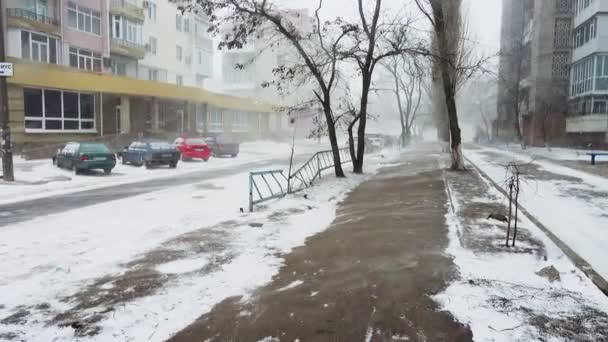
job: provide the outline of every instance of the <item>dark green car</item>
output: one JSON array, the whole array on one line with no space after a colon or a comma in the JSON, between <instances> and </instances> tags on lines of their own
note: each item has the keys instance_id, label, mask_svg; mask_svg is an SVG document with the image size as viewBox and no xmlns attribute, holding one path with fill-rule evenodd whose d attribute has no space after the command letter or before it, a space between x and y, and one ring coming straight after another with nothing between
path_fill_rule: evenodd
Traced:
<instances>
[{"instance_id":1,"label":"dark green car","mask_svg":"<svg viewBox=\"0 0 608 342\"><path fill-rule=\"evenodd\" d=\"M74 171L78 174L86 170L92 170L96 169L103 170L105 174L110 174L116 163L116 157L104 143L84 143L70 142L53 157L53 162L59 167L66 168Z\"/></svg>"}]
</instances>

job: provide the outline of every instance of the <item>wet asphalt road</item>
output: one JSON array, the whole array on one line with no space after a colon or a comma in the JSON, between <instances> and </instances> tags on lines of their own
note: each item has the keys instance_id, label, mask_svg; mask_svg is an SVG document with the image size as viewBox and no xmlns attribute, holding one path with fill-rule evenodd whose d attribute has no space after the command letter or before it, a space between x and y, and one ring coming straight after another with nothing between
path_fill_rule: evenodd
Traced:
<instances>
[{"instance_id":1,"label":"wet asphalt road","mask_svg":"<svg viewBox=\"0 0 608 342\"><path fill-rule=\"evenodd\" d=\"M31 218L54 214L111 201L139 195L168 188L173 186L186 185L233 175L261 168L288 164L286 158L272 159L254 162L205 171L197 171L168 178L145 180L139 182L119 185L55 196L9 204L0 206L0 227L6 226L29 220ZM308 156L294 156L294 165L300 165Z\"/></svg>"}]
</instances>

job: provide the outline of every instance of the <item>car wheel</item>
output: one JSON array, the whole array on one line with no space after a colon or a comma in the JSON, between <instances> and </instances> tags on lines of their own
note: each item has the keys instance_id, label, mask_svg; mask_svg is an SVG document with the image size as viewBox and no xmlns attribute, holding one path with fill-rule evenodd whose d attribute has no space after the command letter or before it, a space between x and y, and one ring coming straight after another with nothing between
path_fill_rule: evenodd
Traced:
<instances>
[{"instance_id":1,"label":"car wheel","mask_svg":"<svg viewBox=\"0 0 608 342\"><path fill-rule=\"evenodd\" d=\"M107 175L111 174L112 169L104 169L104 173Z\"/></svg>"},{"instance_id":2,"label":"car wheel","mask_svg":"<svg viewBox=\"0 0 608 342\"><path fill-rule=\"evenodd\" d=\"M209 160L209 158L203 158L204 163L205 162L208 162Z\"/></svg>"},{"instance_id":3,"label":"car wheel","mask_svg":"<svg viewBox=\"0 0 608 342\"><path fill-rule=\"evenodd\" d=\"M169 167L173 169L175 169L177 166L177 162L174 162L170 164Z\"/></svg>"},{"instance_id":4,"label":"car wheel","mask_svg":"<svg viewBox=\"0 0 608 342\"><path fill-rule=\"evenodd\" d=\"M80 175L82 172L79 168L75 167L73 168L75 175Z\"/></svg>"},{"instance_id":5,"label":"car wheel","mask_svg":"<svg viewBox=\"0 0 608 342\"><path fill-rule=\"evenodd\" d=\"M144 164L146 169L150 169L152 168L152 164L150 162L146 161L144 161Z\"/></svg>"},{"instance_id":6,"label":"car wheel","mask_svg":"<svg viewBox=\"0 0 608 342\"><path fill-rule=\"evenodd\" d=\"M231 158L233 158L237 157L237 154L233 154L232 153Z\"/></svg>"}]
</instances>

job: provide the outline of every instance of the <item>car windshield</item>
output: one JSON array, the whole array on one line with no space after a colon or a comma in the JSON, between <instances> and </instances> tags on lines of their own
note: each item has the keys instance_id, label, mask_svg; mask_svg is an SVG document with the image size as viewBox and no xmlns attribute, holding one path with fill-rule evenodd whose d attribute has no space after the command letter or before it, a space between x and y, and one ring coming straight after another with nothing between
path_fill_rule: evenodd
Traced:
<instances>
[{"instance_id":1,"label":"car windshield","mask_svg":"<svg viewBox=\"0 0 608 342\"><path fill-rule=\"evenodd\" d=\"M82 144L79 149L80 153L111 153L111 151L103 144Z\"/></svg>"},{"instance_id":2,"label":"car windshield","mask_svg":"<svg viewBox=\"0 0 608 342\"><path fill-rule=\"evenodd\" d=\"M193 145L202 145L206 144L206 141L203 139L187 139L186 142L186 144Z\"/></svg>"},{"instance_id":3,"label":"car windshield","mask_svg":"<svg viewBox=\"0 0 608 342\"><path fill-rule=\"evenodd\" d=\"M152 150L159 150L174 149L174 147L168 143L164 142L150 142L149 144Z\"/></svg>"}]
</instances>

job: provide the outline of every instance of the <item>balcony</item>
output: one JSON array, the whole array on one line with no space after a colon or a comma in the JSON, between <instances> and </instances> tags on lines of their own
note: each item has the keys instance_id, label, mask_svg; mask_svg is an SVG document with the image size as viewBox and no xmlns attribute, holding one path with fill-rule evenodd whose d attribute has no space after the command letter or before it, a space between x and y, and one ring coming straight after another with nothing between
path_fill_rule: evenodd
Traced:
<instances>
[{"instance_id":1,"label":"balcony","mask_svg":"<svg viewBox=\"0 0 608 342\"><path fill-rule=\"evenodd\" d=\"M60 22L57 18L42 15L30 10L19 8L7 8L7 26L23 28L32 31L36 31L55 34L60 34L61 31Z\"/></svg>"},{"instance_id":2,"label":"balcony","mask_svg":"<svg viewBox=\"0 0 608 342\"><path fill-rule=\"evenodd\" d=\"M124 56L131 57L137 59L144 59L146 51L145 49L145 45L138 43L128 41L123 39L111 38L111 45L110 49L112 54L116 54Z\"/></svg>"},{"instance_id":3,"label":"balcony","mask_svg":"<svg viewBox=\"0 0 608 342\"><path fill-rule=\"evenodd\" d=\"M110 13L123 15L142 22L145 20L145 14L142 0L111 0L110 7Z\"/></svg>"},{"instance_id":4,"label":"balcony","mask_svg":"<svg viewBox=\"0 0 608 342\"><path fill-rule=\"evenodd\" d=\"M608 132L608 114L586 114L588 115L574 116L568 117L566 120L566 131L569 133L593 133Z\"/></svg>"}]
</instances>

